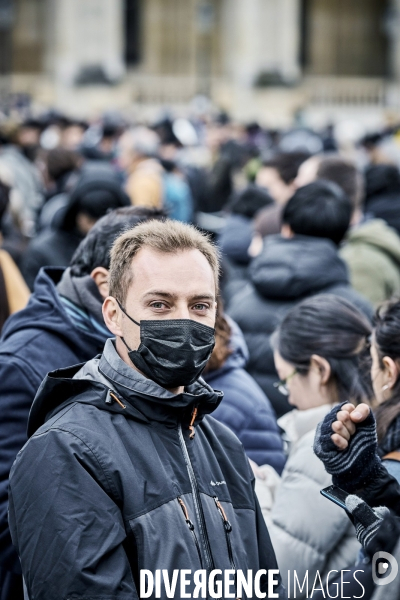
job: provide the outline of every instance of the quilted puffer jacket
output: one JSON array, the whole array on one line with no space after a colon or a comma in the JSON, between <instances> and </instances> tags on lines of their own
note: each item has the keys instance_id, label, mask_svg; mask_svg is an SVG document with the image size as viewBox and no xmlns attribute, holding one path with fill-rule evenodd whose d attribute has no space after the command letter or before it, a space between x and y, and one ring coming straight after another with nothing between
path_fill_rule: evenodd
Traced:
<instances>
[{"instance_id":1,"label":"quilted puffer jacket","mask_svg":"<svg viewBox=\"0 0 400 600\"><path fill-rule=\"evenodd\" d=\"M167 569L171 580L173 569L206 570L220 569L265 570L277 568L273 549L253 488L252 474L241 444L231 431L208 415L219 404L222 394L214 391L201 379L177 396L136 372L119 358L112 340L108 340L103 355L86 364L49 374L36 396L30 416L28 431L30 438L18 455L11 472L9 517L11 534L21 559L22 570L30 600L78 599L85 600L131 600L139 597L139 570ZM262 581L262 591L268 591L266 575ZM161 598L167 598L165 588L161 585Z\"/></svg>"},{"instance_id":2,"label":"quilted puffer jacket","mask_svg":"<svg viewBox=\"0 0 400 600\"><path fill-rule=\"evenodd\" d=\"M297 598L309 597L318 570L324 582L329 571L347 569L354 565L360 548L354 528L345 511L322 496L319 490L332 484L331 476L326 472L322 463L313 452L313 442L317 425L331 409L331 405L324 405L303 411L294 410L279 419L278 423L284 430L290 446L290 451L274 501L271 511L263 511L285 585L288 584L287 576L288 570L296 572L299 581L303 582L308 572L308 590L304 587L302 592L296 590ZM263 509L265 491L261 481L257 480L256 489Z\"/></svg>"}]
</instances>

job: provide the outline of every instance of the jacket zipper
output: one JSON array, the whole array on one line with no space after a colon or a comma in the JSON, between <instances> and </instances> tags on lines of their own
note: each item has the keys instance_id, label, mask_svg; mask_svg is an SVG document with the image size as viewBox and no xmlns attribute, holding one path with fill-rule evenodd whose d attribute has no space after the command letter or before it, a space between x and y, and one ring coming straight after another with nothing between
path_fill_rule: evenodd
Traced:
<instances>
[{"instance_id":1,"label":"jacket zipper","mask_svg":"<svg viewBox=\"0 0 400 600\"><path fill-rule=\"evenodd\" d=\"M202 559L199 543L195 532L193 522L190 520L187 508L185 504L182 499L179 497L177 499L182 509L185 519L185 520L192 535L198 553L199 561L200 559L201 568L203 568L203 564Z\"/></svg>"},{"instance_id":2,"label":"jacket zipper","mask_svg":"<svg viewBox=\"0 0 400 600\"><path fill-rule=\"evenodd\" d=\"M230 535L232 531L232 527L220 502L219 501L218 497L214 496L214 501L223 521L224 528L229 558L232 570L235 570L235 581L236 583L236 568L234 560L232 547Z\"/></svg>"},{"instance_id":3,"label":"jacket zipper","mask_svg":"<svg viewBox=\"0 0 400 600\"><path fill-rule=\"evenodd\" d=\"M186 445L183 434L181 424L178 424L178 432L182 453L183 453L187 469L191 485L197 521L199 526L200 538L202 542L205 560L206 562L206 568L209 573L214 569L214 565L209 542L206 530L204 515L199 494L197 483Z\"/></svg>"}]
</instances>

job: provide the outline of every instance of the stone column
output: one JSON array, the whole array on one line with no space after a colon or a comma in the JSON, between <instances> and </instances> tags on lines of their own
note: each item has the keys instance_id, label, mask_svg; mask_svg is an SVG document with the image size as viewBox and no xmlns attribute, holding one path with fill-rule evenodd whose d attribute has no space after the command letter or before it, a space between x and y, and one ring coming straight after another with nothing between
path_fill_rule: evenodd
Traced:
<instances>
[{"instance_id":1,"label":"stone column","mask_svg":"<svg viewBox=\"0 0 400 600\"><path fill-rule=\"evenodd\" d=\"M123 0L48 0L47 20L47 37L46 70L59 84L69 86L77 82L94 83L118 82L124 72L123 47L124 40L123 17Z\"/></svg>"},{"instance_id":2,"label":"stone column","mask_svg":"<svg viewBox=\"0 0 400 600\"><path fill-rule=\"evenodd\" d=\"M389 71L391 79L400 84L400 0L389 0L386 18L386 30L389 41Z\"/></svg>"},{"instance_id":3,"label":"stone column","mask_svg":"<svg viewBox=\"0 0 400 600\"><path fill-rule=\"evenodd\" d=\"M291 80L295 79L300 75L299 61L300 25L300 0L243 0L225 0L224 63L226 75L233 77L238 85L250 87L260 72L277 73L284 79Z\"/></svg>"}]
</instances>

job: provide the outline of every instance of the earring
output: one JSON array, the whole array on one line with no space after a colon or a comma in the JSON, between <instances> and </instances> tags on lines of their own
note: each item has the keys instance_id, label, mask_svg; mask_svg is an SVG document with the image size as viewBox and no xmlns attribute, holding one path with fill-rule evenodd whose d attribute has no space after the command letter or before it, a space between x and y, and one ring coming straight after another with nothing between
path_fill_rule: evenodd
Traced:
<instances>
[{"instance_id":1,"label":"earring","mask_svg":"<svg viewBox=\"0 0 400 600\"><path fill-rule=\"evenodd\" d=\"M381 391L387 391L385 390L389 389L389 384L385 384L382 388Z\"/></svg>"}]
</instances>

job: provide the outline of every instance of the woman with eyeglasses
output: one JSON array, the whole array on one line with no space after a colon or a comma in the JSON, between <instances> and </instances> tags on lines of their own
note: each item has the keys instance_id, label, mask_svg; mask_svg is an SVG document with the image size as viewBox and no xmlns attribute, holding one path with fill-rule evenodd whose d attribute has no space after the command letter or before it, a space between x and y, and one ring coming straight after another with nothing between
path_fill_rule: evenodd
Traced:
<instances>
[{"instance_id":1,"label":"woman with eyeglasses","mask_svg":"<svg viewBox=\"0 0 400 600\"><path fill-rule=\"evenodd\" d=\"M313 452L313 443L316 426L335 405L345 401L356 404L370 400L372 394L369 372L369 340L372 328L366 317L347 301L333 295L319 295L301 302L287 315L272 338L275 365L280 378L277 387L295 408L278 420L289 446L289 455L270 513L264 512L282 577L287 588L293 590L293 581L287 581L287 572L295 570L301 585L308 571L308 588L310 593L318 570L324 582L328 571L345 569L355 562L360 546L356 539L353 526L343 510L320 495L320 490L332 483L331 478ZM264 481L256 478L256 489L263 508L263 495L268 496ZM301 593L297 586L297 598L307 597L307 585Z\"/></svg>"}]
</instances>

